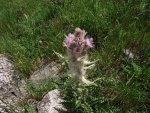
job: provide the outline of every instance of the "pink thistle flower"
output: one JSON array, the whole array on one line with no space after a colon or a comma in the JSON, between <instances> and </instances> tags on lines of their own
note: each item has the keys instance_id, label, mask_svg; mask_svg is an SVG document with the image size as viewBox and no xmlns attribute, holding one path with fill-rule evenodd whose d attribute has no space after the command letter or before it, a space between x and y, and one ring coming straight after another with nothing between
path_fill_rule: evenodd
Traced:
<instances>
[{"instance_id":1,"label":"pink thistle flower","mask_svg":"<svg viewBox=\"0 0 150 113\"><path fill-rule=\"evenodd\" d=\"M76 28L75 31L75 33L80 33L78 34L82 33L82 30L80 28Z\"/></svg>"},{"instance_id":2,"label":"pink thistle flower","mask_svg":"<svg viewBox=\"0 0 150 113\"><path fill-rule=\"evenodd\" d=\"M75 33L75 37L80 38L78 39L83 40L87 32L84 31L86 30L81 30L80 28L76 28L75 31L74 35Z\"/></svg>"},{"instance_id":3,"label":"pink thistle flower","mask_svg":"<svg viewBox=\"0 0 150 113\"><path fill-rule=\"evenodd\" d=\"M69 35L68 33L68 37L67 35L64 41L64 46L68 48L72 45L70 44L73 44L75 35L74 37L74 35L70 33Z\"/></svg>"},{"instance_id":4,"label":"pink thistle flower","mask_svg":"<svg viewBox=\"0 0 150 113\"><path fill-rule=\"evenodd\" d=\"M91 48L94 46L93 43L93 38L86 38L85 41L86 45Z\"/></svg>"}]
</instances>

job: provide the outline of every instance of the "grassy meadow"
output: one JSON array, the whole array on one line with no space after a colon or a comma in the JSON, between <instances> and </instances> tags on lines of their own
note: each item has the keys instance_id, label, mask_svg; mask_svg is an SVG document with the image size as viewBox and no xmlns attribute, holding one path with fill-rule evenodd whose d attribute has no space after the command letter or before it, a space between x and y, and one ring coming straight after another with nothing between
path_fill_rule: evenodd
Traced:
<instances>
[{"instance_id":1,"label":"grassy meadow","mask_svg":"<svg viewBox=\"0 0 150 113\"><path fill-rule=\"evenodd\" d=\"M63 96L66 101L64 104L68 109L70 113L150 113L150 4L149 0L0 0L0 53L6 54L14 63L16 68L23 74L22 79L28 79L34 70L38 68L39 64L45 60L51 61L56 60L56 56L53 51L54 50L65 55L65 51L62 44L65 36L64 35L74 31L75 27L79 27L86 30L91 37L93 37L95 45L94 49L89 49L89 57L91 60L100 59L94 68L88 72L88 79L95 82L98 86L80 86L80 93L78 87L72 79L68 77L51 80L51 79L44 83L39 87L35 87L27 86L32 97L40 100L44 94L52 89L58 88L61 89ZM26 109L24 113L37 113L24 101L22 106ZM128 55L124 54L124 49L128 49L134 55L131 59Z\"/></svg>"}]
</instances>

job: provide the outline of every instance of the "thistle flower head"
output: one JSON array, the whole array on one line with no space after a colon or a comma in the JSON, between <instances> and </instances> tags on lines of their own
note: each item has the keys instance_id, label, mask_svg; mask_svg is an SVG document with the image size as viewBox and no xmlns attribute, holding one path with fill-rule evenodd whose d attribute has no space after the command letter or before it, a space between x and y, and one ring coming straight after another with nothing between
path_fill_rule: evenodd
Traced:
<instances>
[{"instance_id":1,"label":"thistle flower head","mask_svg":"<svg viewBox=\"0 0 150 113\"><path fill-rule=\"evenodd\" d=\"M90 38L86 37L86 33L88 33L84 31L86 30L81 30L80 28L76 28L74 34L68 34L68 37L67 35L64 41L64 46L76 53L81 53L87 49L88 48L92 48L93 46L93 38Z\"/></svg>"},{"instance_id":2,"label":"thistle flower head","mask_svg":"<svg viewBox=\"0 0 150 113\"><path fill-rule=\"evenodd\" d=\"M93 38L87 38L86 37L85 42L87 46L92 48L93 46Z\"/></svg>"},{"instance_id":3,"label":"thistle flower head","mask_svg":"<svg viewBox=\"0 0 150 113\"><path fill-rule=\"evenodd\" d=\"M77 36L75 37L81 40L83 40L87 32L84 31L86 30L81 30L80 28L76 28L75 31L74 35Z\"/></svg>"},{"instance_id":4,"label":"thistle flower head","mask_svg":"<svg viewBox=\"0 0 150 113\"><path fill-rule=\"evenodd\" d=\"M68 48L73 44L74 40L74 35L70 33L69 35L68 33L68 37L67 35L64 41L64 46Z\"/></svg>"}]
</instances>

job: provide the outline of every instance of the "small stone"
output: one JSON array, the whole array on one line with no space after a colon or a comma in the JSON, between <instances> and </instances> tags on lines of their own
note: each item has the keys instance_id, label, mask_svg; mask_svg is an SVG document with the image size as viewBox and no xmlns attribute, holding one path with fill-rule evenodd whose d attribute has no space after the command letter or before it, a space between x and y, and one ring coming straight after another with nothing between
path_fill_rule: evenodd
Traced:
<instances>
[{"instance_id":1,"label":"small stone","mask_svg":"<svg viewBox=\"0 0 150 113\"><path fill-rule=\"evenodd\" d=\"M35 81L44 80L48 78L57 77L58 77L58 74L61 68L61 63L53 62L52 62L48 64L40 67L40 69L39 69L32 74L30 78L30 80Z\"/></svg>"},{"instance_id":2,"label":"small stone","mask_svg":"<svg viewBox=\"0 0 150 113\"><path fill-rule=\"evenodd\" d=\"M47 93L43 98L38 104L37 106L38 112L39 113L60 113L60 111L67 111L62 104L63 101L64 103L64 101L61 96L60 93L61 92L57 89L56 89L54 90L53 90Z\"/></svg>"}]
</instances>

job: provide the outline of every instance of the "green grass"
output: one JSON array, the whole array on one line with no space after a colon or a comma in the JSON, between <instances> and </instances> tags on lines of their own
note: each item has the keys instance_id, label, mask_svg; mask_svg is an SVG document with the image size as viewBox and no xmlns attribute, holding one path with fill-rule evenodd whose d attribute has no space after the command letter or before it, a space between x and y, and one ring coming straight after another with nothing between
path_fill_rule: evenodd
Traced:
<instances>
[{"instance_id":1,"label":"green grass","mask_svg":"<svg viewBox=\"0 0 150 113\"><path fill-rule=\"evenodd\" d=\"M45 85L46 88L29 88L32 94L39 98L44 93L51 89L58 88L63 89L62 91L67 102L65 103L72 113L112 113L116 112L123 113L147 113L150 109L150 35L150 5L149 0L117 0L119 1L111 0L70 0L0 0L0 52L5 54L14 61L16 68L23 73L24 77L28 78L32 72L34 70L38 67L39 63L46 59L55 60L55 55L53 54L53 50L64 54L64 49L62 46L62 42L64 38L64 34L71 32L77 27L79 27L86 30L90 36L94 37L95 48L89 51L90 57L92 59L100 59L95 68L89 72L89 79L93 80L100 79L96 82L99 86L80 86L83 91L78 91L75 83L71 85L69 84L70 79L66 78L62 80L58 80L58 83ZM134 55L132 60L122 53L124 48L131 49Z\"/></svg>"}]
</instances>

